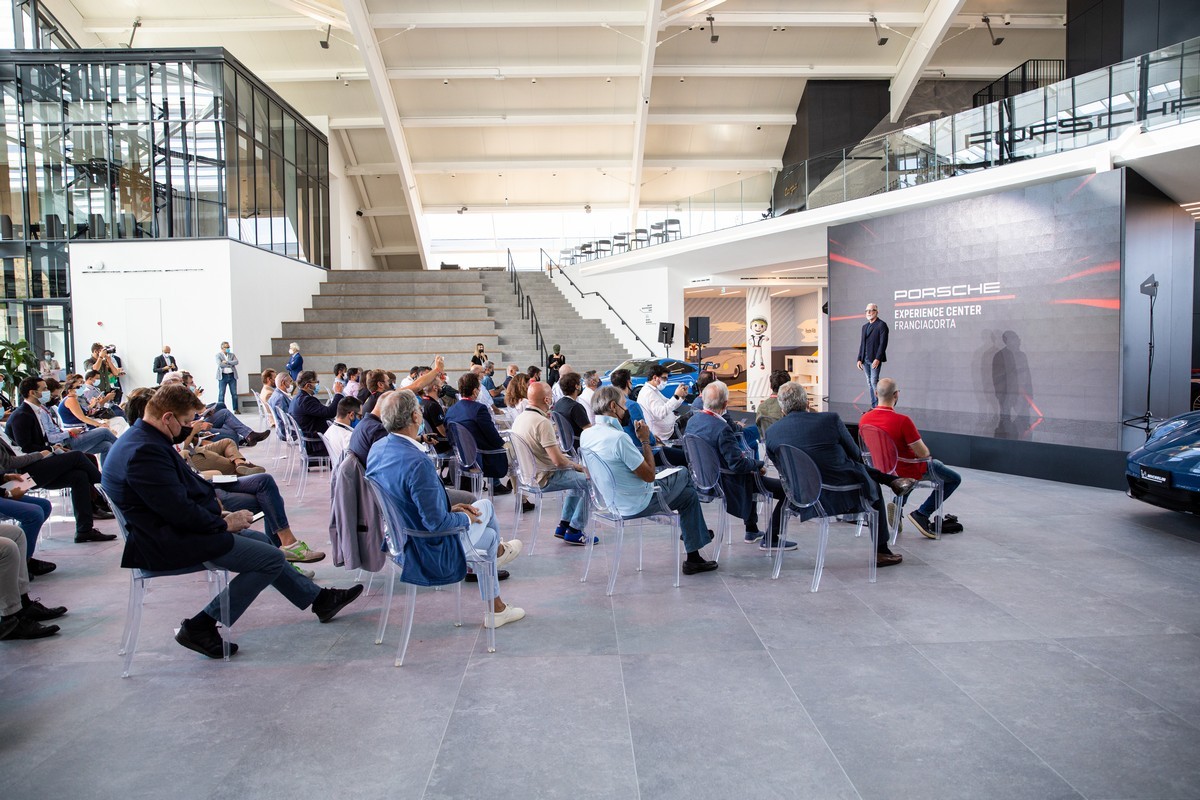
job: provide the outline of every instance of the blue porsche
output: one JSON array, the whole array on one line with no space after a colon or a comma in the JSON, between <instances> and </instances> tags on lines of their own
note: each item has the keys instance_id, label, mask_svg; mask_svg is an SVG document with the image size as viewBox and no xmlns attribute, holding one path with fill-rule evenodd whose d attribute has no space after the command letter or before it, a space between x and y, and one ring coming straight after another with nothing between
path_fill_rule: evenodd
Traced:
<instances>
[{"instance_id":1,"label":"blue porsche","mask_svg":"<svg viewBox=\"0 0 1200 800\"><path fill-rule=\"evenodd\" d=\"M1156 427L1144 445L1128 455L1126 473L1129 497L1167 509L1200 514L1200 411L1192 411L1167 420Z\"/></svg>"},{"instance_id":2,"label":"blue porsche","mask_svg":"<svg viewBox=\"0 0 1200 800\"><path fill-rule=\"evenodd\" d=\"M692 396L699 377L699 371L695 365L678 359L662 358L660 359L636 359L628 360L603 375L603 385L608 385L611 373L617 369L628 369L631 376L631 387L635 391L647 381L651 365L660 364L668 369L669 374L667 384L664 388L664 394L669 395L674 392L677 385L684 385Z\"/></svg>"}]
</instances>

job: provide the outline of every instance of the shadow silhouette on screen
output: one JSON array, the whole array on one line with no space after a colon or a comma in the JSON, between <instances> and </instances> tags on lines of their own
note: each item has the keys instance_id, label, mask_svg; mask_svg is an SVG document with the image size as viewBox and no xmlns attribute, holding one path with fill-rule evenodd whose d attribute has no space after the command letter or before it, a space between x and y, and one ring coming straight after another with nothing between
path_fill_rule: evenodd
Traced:
<instances>
[{"instance_id":1,"label":"shadow silhouette on screen","mask_svg":"<svg viewBox=\"0 0 1200 800\"><path fill-rule=\"evenodd\" d=\"M1028 421L1030 417L1030 404L1033 393L1032 382L1027 355L1021 350L1021 339L1015 331L1007 330L1001 336L1003 347L995 352L991 361L991 373L993 390L998 404L999 416L994 437L1006 439L1027 438L1030 432Z\"/></svg>"}]
</instances>

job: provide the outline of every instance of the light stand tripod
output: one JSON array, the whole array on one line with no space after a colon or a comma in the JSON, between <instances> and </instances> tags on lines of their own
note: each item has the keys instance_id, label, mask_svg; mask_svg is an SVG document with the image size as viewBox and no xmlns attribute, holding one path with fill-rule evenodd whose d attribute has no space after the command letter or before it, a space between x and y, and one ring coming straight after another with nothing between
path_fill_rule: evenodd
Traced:
<instances>
[{"instance_id":1,"label":"light stand tripod","mask_svg":"<svg viewBox=\"0 0 1200 800\"><path fill-rule=\"evenodd\" d=\"M1149 330L1146 399L1146 410L1142 415L1123 420L1122 425L1133 428L1143 430L1148 440L1153 426L1154 418L1150 408L1151 402L1152 380L1155 344L1154 335L1154 313L1159 284L1154 274L1151 274L1139 287L1141 293L1149 297Z\"/></svg>"}]
</instances>

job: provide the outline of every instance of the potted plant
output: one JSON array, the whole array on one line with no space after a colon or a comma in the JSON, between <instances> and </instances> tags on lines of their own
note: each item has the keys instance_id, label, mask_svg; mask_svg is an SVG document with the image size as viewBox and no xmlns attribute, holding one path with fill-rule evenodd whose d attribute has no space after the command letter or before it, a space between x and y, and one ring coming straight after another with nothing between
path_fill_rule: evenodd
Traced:
<instances>
[{"instance_id":1,"label":"potted plant","mask_svg":"<svg viewBox=\"0 0 1200 800\"><path fill-rule=\"evenodd\" d=\"M5 379L4 391L11 399L16 391L19 384L24 378L39 374L37 358L26 340L22 339L16 342L0 341L0 373Z\"/></svg>"}]
</instances>

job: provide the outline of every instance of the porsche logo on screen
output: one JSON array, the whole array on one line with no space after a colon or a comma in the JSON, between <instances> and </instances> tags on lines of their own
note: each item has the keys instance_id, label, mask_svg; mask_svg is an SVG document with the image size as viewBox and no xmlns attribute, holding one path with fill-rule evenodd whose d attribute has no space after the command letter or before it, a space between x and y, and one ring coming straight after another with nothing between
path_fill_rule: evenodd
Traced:
<instances>
[{"instance_id":1,"label":"porsche logo on screen","mask_svg":"<svg viewBox=\"0 0 1200 800\"><path fill-rule=\"evenodd\" d=\"M894 301L915 301L941 299L964 298L997 295L1001 294L1001 287L999 282L984 282L972 284L959 284L907 289L894 290Z\"/></svg>"}]
</instances>

